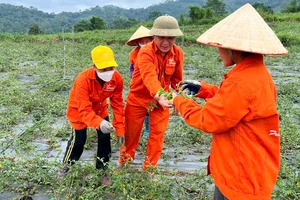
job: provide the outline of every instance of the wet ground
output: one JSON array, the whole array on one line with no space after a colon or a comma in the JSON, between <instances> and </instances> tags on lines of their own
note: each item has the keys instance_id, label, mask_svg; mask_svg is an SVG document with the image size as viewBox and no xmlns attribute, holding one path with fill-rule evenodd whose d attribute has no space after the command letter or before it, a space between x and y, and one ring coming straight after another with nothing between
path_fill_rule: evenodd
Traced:
<instances>
[{"instance_id":1,"label":"wet ground","mask_svg":"<svg viewBox=\"0 0 300 200\"><path fill-rule=\"evenodd\" d=\"M164 169L174 169L179 171L192 172L205 168L207 163L205 162L209 152L209 146L203 146L203 151L195 150L188 146L176 147L169 147L165 145L160 161L159 159L158 167ZM64 155L67 141L64 141L60 138L55 138L60 145L58 148L54 149L49 146L49 140L45 139L41 139L31 142L36 148L36 153L46 155L46 159L61 161ZM300 74L298 70L287 70L282 66L271 66L270 70L275 82L276 83L283 82L288 83L300 78ZM142 138L142 144L139 148L134 163L130 166L136 168L141 168L144 159L144 155L146 140ZM14 134L19 135L23 133L28 128L34 125L32 121L32 116L29 115L26 124L20 124L12 128ZM91 150L84 150L80 160L82 162L94 162L94 158L96 151L96 144L93 144ZM18 198L22 195L10 192L0 193L0 199L3 200L15 198ZM33 195L33 199L43 200L47 200L49 199L43 190L39 190L41 193ZM117 164L119 153L114 144L113 146L113 150L111 159L114 164ZM29 82L33 82L36 77L32 76L18 76L17 78L24 83ZM5 152L6 156L14 156L16 155L13 144ZM60 128L61 124L59 123L65 123L65 119L63 118L53 124L53 128ZM300 110L300 104L294 104L295 110ZM191 70L186 77L192 76L195 70ZM32 88L30 92L34 92L36 88ZM0 141L4 142L4 139L0 139ZM0 78L5 75L1 74ZM1 153L4 149L0 149ZM181 153L177 153L179 149ZM299 88L297 92L300 92ZM1 110L6 108L0 108Z\"/></svg>"},{"instance_id":2,"label":"wet ground","mask_svg":"<svg viewBox=\"0 0 300 200\"><path fill-rule=\"evenodd\" d=\"M207 162L204 162L208 155L209 147L203 147L205 151L193 150L188 146L177 148L179 147L169 147L165 144L162 156L158 163L158 167L161 169L172 169L187 172L193 172L206 167ZM54 139L59 146L58 148L54 148L49 145L49 138L39 138L31 142L30 145L33 145L35 149L33 156L41 155L46 156L45 159L54 160L61 162L63 158L67 143L67 141L58 137ZM13 142L13 138L20 137L26 137L26 130L28 130L35 125L33 121L34 116L30 114L24 119L25 123L20 123L11 128L12 136L8 138L2 138L0 141L9 145L9 149L0 149L0 152L4 155L13 157L17 156ZM138 149L135 160L130 167L141 169L144 158L147 139L141 137L141 144ZM92 143L92 147L88 150L85 149L80 159L81 162L94 162L96 151L96 143ZM24 84L29 83L33 83L39 76L32 76L18 75L17 79ZM111 160L113 164L117 165L119 153L114 140L112 140L112 147L113 145ZM0 193L0 200L8 199L21 198L21 194L10 192ZM53 130L62 128L67 122L65 117L60 117L51 126ZM44 200L49 199L43 190L44 189L39 189L39 194L32 195L33 199ZM30 87L30 93L35 93L37 89L34 85ZM170 126L174 126L174 123L170 122ZM65 95L69 95L67 90Z\"/></svg>"},{"instance_id":3,"label":"wet ground","mask_svg":"<svg viewBox=\"0 0 300 200\"><path fill-rule=\"evenodd\" d=\"M209 153L200 153L192 150L188 147L180 147L180 153L178 153L178 148L165 146L163 152L162 157L159 161L158 165L162 168L176 169L182 171L193 171L198 170L206 166L206 162L200 162L200 160L206 159ZM32 143L36 148L36 155L47 155L46 158L52 160L62 160L63 158L67 143L67 141L64 141L60 138L56 138L57 142L61 144L59 148L54 149L54 150L49 147L49 143L47 139L40 139L37 141L32 141ZM93 146L91 150L87 150L85 149L79 161L89 162L93 162L96 151L96 144L93 143ZM136 154L136 157L132 165L136 167L141 167L142 163L144 159L144 149L140 146ZM119 152L117 148L113 146L112 151L111 161L116 164L119 156ZM16 155L15 151L13 146L5 150L5 156L12 156ZM145 138L141 138L141 143L146 144ZM210 147L202 147L207 150ZM111 142L114 143L114 141Z\"/></svg>"},{"instance_id":4,"label":"wet ground","mask_svg":"<svg viewBox=\"0 0 300 200\"><path fill-rule=\"evenodd\" d=\"M177 171L186 172L194 172L201 169L205 168L207 163L203 161L207 158L209 150L208 146L200 147L204 150L199 152L199 149L192 149L188 146L180 147L169 147L165 145L164 148L163 153L158 163L158 167L161 169L173 169ZM41 138L30 143L35 147L35 156L40 155L46 156L46 159L53 160L62 161L66 147L68 141L63 141L62 138L55 138L57 143L61 145L57 148L51 148L49 145L49 140L45 138ZM146 138L141 138L140 145L137 151L135 160L130 167L134 168L141 169L144 158L145 152L145 148L147 140ZM92 147L88 150L85 149L80 159L81 162L94 162L94 158L96 153L96 143L92 143ZM33 125L29 116L28 124L21 124L17 126L13 129L15 133L19 135L23 133L26 129ZM112 153L111 160L113 164L117 165L119 153L114 140L112 140ZM23 197L20 194L11 192L4 192L0 194L0 199L5 200ZM49 198L42 189L39 189L39 193L31 196L33 199L42 200L48 200ZM17 155L12 144L8 149L5 150L5 156L13 156ZM58 121L51 126L54 128L60 128L65 122L61 117ZM170 126L174 125L171 120ZM47 166L43 166L43 168L47 169ZM0 152L2 152L1 148Z\"/></svg>"}]
</instances>

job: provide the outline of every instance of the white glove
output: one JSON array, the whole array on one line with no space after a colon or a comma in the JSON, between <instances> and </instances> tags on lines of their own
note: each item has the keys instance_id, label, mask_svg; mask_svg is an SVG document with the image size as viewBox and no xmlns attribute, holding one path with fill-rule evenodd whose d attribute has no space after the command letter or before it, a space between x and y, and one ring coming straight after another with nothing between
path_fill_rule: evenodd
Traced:
<instances>
[{"instance_id":1,"label":"white glove","mask_svg":"<svg viewBox=\"0 0 300 200\"><path fill-rule=\"evenodd\" d=\"M115 129L111 123L106 120L102 120L104 121L101 121L100 126L100 130L103 132L101 133L107 134L115 131Z\"/></svg>"}]
</instances>

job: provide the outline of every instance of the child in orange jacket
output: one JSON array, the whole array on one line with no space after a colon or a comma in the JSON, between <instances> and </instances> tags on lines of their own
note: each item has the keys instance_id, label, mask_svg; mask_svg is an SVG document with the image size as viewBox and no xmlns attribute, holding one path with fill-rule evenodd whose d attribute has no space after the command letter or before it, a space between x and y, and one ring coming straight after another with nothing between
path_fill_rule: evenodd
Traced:
<instances>
[{"instance_id":1,"label":"child in orange jacket","mask_svg":"<svg viewBox=\"0 0 300 200\"><path fill-rule=\"evenodd\" d=\"M215 200L227 199L234 200L270 200L280 168L280 148L279 117L276 105L276 88L271 76L264 64L263 55L280 56L288 53L274 33L250 4L246 4L242 7L221 21L199 37L196 42L207 45L217 47L220 56L225 67L235 65L231 71L225 74L225 78L219 86L211 85L202 81L185 81L181 83L183 92L208 100L203 107L191 99L187 99L180 95L173 94L173 98L170 102L179 110L180 114L189 125L212 134L212 144L210 156L208 160L208 174L212 175L216 186L214 196Z\"/></svg>"}]
</instances>

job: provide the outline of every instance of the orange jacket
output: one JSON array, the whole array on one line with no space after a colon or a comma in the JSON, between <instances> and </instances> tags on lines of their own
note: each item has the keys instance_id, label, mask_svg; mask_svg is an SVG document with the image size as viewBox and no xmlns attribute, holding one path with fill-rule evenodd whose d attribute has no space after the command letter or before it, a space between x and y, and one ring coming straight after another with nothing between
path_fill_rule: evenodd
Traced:
<instances>
[{"instance_id":1,"label":"orange jacket","mask_svg":"<svg viewBox=\"0 0 300 200\"><path fill-rule=\"evenodd\" d=\"M231 200L240 199L270 200L272 191L275 186L280 167L280 148L279 125L279 118L276 106L276 89L272 79L263 62L263 56L255 54L247 57L233 68L225 77L217 91L215 86L204 84L198 95L204 98L209 98L203 108L194 101L181 96L175 97L174 104L187 123L192 126L212 134L212 144L208 167L212 175L217 186L225 196ZM211 95L214 90L215 94Z\"/></svg>"},{"instance_id":2,"label":"orange jacket","mask_svg":"<svg viewBox=\"0 0 300 200\"><path fill-rule=\"evenodd\" d=\"M116 134L119 136L123 136L125 131L124 122L124 104L122 94L124 86L123 81L121 74L116 70L111 81L105 83L103 88L97 80L96 74L94 68L90 68L85 70L78 75L70 92L69 100L67 110L67 116L73 128L79 130L89 127L99 129L100 122L108 115L108 107L107 98L110 98L110 104L112 108L113 112L113 125L116 129Z\"/></svg>"},{"instance_id":3,"label":"orange jacket","mask_svg":"<svg viewBox=\"0 0 300 200\"><path fill-rule=\"evenodd\" d=\"M136 61L137 56L140 49L140 47L137 47L133 49L130 53L129 60L130 64L133 64L134 65Z\"/></svg>"},{"instance_id":4,"label":"orange jacket","mask_svg":"<svg viewBox=\"0 0 300 200\"><path fill-rule=\"evenodd\" d=\"M141 107L149 108L149 102L155 102L154 96L158 92L160 88L164 88L165 91L169 91L170 85L173 89L177 88L176 84L182 80L184 56L183 50L174 44L170 51L167 54L164 59L153 41L145 46L139 50L138 56L136 62L134 71L130 85L130 90L126 102L132 105L143 106Z\"/></svg>"}]
</instances>

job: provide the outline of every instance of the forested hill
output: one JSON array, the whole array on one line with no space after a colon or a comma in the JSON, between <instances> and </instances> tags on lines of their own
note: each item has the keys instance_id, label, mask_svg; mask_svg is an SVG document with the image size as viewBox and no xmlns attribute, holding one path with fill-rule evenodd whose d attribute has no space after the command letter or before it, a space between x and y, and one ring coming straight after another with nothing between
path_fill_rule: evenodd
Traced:
<instances>
[{"instance_id":1,"label":"forested hill","mask_svg":"<svg viewBox=\"0 0 300 200\"><path fill-rule=\"evenodd\" d=\"M104 20L107 28L118 28L118 26L123 24L128 20L144 22L148 20L151 21L159 14L168 14L179 19L181 14L188 16L190 6L197 6L201 7L206 4L207 0L166 0L162 3L153 5L146 8L130 9L125 9L114 6L101 6L101 5L78 12L64 12L57 14L44 12L32 7L28 8L21 6L15 6L8 4L0 3L0 33L28 33L28 30L34 25L38 25L41 30L45 33L57 33L61 31L61 24L65 23L66 30L70 30L72 26L82 20L89 20L92 16L96 16ZM260 0L262 1L254 0L222 0L226 5L227 12L231 12L248 2L252 4L256 2L264 3L266 6L270 6L275 11L280 11L291 0Z\"/></svg>"},{"instance_id":2,"label":"forested hill","mask_svg":"<svg viewBox=\"0 0 300 200\"><path fill-rule=\"evenodd\" d=\"M291 0L223 0L223 1L226 5L226 7L227 11L232 12L236 10L238 8L247 3L249 3L253 5L255 3L262 3L267 6L269 6L276 12L278 12L284 8Z\"/></svg>"}]
</instances>

